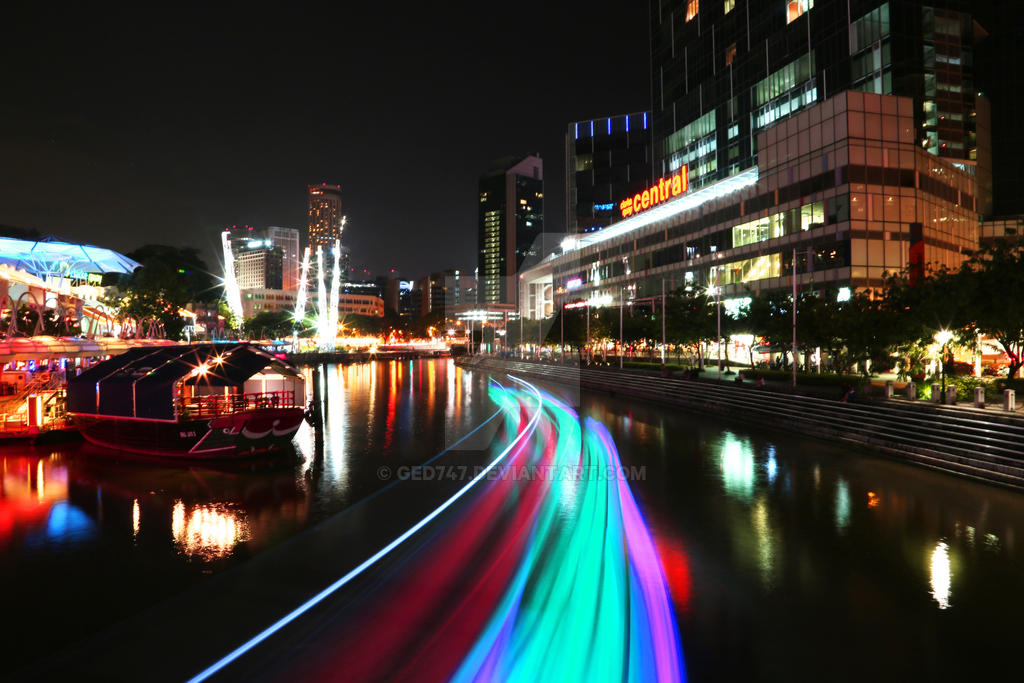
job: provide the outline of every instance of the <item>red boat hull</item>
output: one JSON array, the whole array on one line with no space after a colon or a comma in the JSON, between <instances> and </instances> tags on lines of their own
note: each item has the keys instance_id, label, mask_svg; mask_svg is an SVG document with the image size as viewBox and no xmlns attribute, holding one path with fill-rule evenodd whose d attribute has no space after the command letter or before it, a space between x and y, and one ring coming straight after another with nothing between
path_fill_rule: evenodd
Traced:
<instances>
[{"instance_id":1,"label":"red boat hull","mask_svg":"<svg viewBox=\"0 0 1024 683\"><path fill-rule=\"evenodd\" d=\"M195 459L226 459L241 458L287 448L304 418L304 411L298 407L257 409L208 419L173 422L99 418L80 421L80 431L86 440L97 446L155 456Z\"/></svg>"}]
</instances>

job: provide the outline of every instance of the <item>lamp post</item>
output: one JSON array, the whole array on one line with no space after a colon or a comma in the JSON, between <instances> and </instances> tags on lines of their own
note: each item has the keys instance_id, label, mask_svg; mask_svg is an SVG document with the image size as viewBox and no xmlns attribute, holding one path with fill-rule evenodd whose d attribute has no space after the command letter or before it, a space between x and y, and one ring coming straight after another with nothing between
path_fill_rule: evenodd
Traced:
<instances>
[{"instance_id":1,"label":"lamp post","mask_svg":"<svg viewBox=\"0 0 1024 683\"><path fill-rule=\"evenodd\" d=\"M716 308L717 326L717 345L718 349L717 378L719 382L721 381L722 365L721 318L721 289L719 285L720 278L719 273L720 266L714 267L715 277Z\"/></svg>"},{"instance_id":2,"label":"lamp post","mask_svg":"<svg viewBox=\"0 0 1024 683\"><path fill-rule=\"evenodd\" d=\"M590 300L588 299L585 306L586 316L586 336L585 340L586 358L587 365L589 366L590 362L590 351L589 347L590 335L590 318L589 316Z\"/></svg>"},{"instance_id":3,"label":"lamp post","mask_svg":"<svg viewBox=\"0 0 1024 683\"><path fill-rule=\"evenodd\" d=\"M936 341L940 344L940 354L939 363L941 387L941 402L946 403L946 386L944 369L946 353L946 347L948 343L952 338L953 334L948 330L942 330L935 334Z\"/></svg>"},{"instance_id":4,"label":"lamp post","mask_svg":"<svg viewBox=\"0 0 1024 683\"><path fill-rule=\"evenodd\" d=\"M564 320L565 302L563 301L560 311L559 319L560 323L560 360L562 364L564 364L565 358L564 329Z\"/></svg>"},{"instance_id":5,"label":"lamp post","mask_svg":"<svg viewBox=\"0 0 1024 683\"><path fill-rule=\"evenodd\" d=\"M619 346L618 350L620 371L623 368L623 309L625 304L624 297L624 288L620 287L619 324Z\"/></svg>"},{"instance_id":6,"label":"lamp post","mask_svg":"<svg viewBox=\"0 0 1024 683\"><path fill-rule=\"evenodd\" d=\"M666 363L665 347L666 343L666 303L665 282L664 277L661 282L662 286L661 304L662 332L661 361L664 370Z\"/></svg>"}]
</instances>

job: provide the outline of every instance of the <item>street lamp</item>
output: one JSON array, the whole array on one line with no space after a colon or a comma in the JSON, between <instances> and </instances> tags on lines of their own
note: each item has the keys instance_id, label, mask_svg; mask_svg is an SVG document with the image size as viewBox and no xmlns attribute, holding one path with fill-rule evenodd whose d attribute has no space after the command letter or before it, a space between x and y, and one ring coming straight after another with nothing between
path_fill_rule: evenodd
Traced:
<instances>
[{"instance_id":1,"label":"street lamp","mask_svg":"<svg viewBox=\"0 0 1024 683\"><path fill-rule=\"evenodd\" d=\"M944 369L946 353L946 346L953 336L952 332L948 330L942 330L936 333L935 338L936 342L940 344L940 356L939 363L941 386L941 399L942 403L946 403L946 386Z\"/></svg>"}]
</instances>

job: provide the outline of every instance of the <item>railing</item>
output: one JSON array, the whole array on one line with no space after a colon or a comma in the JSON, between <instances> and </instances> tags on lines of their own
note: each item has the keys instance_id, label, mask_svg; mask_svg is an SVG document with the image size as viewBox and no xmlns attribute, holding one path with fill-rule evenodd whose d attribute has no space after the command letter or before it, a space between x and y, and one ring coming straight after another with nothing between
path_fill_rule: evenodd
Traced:
<instances>
[{"instance_id":1,"label":"railing","mask_svg":"<svg viewBox=\"0 0 1024 683\"><path fill-rule=\"evenodd\" d=\"M196 396L186 402L182 403L180 412L183 417L190 418L207 418L233 414L249 410L271 408L290 408L295 406L295 391L273 391L269 392L223 395L214 395Z\"/></svg>"},{"instance_id":2,"label":"railing","mask_svg":"<svg viewBox=\"0 0 1024 683\"><path fill-rule=\"evenodd\" d=\"M7 412L16 412L19 408L30 395L45 392L65 387L65 374L61 372L38 373L32 380L14 394L0 397L0 410Z\"/></svg>"}]
</instances>

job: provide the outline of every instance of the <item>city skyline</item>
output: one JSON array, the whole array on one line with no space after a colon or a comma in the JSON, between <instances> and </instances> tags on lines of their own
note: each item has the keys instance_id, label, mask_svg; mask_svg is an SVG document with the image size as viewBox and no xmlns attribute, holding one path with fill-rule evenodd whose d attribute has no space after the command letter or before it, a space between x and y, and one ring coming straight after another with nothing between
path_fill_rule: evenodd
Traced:
<instances>
[{"instance_id":1,"label":"city skyline","mask_svg":"<svg viewBox=\"0 0 1024 683\"><path fill-rule=\"evenodd\" d=\"M563 178L565 125L570 121L645 108L649 99L647 71L647 8L606 4L589 7L587 13L535 3L528 11L496 8L485 18L457 5L444 14L406 12L400 22L373 8L325 10L324 20L339 23L337 50L306 39L307 26L299 13L269 17L204 14L201 22L184 15L159 29L139 28L126 16L46 18L45 31L32 32L32 43L11 35L1 48L12 67L5 78L9 104L0 110L8 167L0 178L0 222L76 241L100 244L126 252L151 242L198 246L214 270L218 231L231 224L306 226L306 186L323 182L342 186L348 223L345 233L353 262L380 274L394 268L413 277L439 269L475 264L476 180L494 157L540 151L555 178ZM563 188L557 182L549 188L548 226L563 226ZM564 41L567 31L589 36L587 41ZM371 40L364 27L388 26ZM495 108L489 102L499 95L509 105ZM498 94L495 73L502 73L504 93ZM334 87L317 86L329 71ZM37 25L41 18L28 16L24 25ZM480 52L484 60L465 59Z\"/></svg>"}]
</instances>

